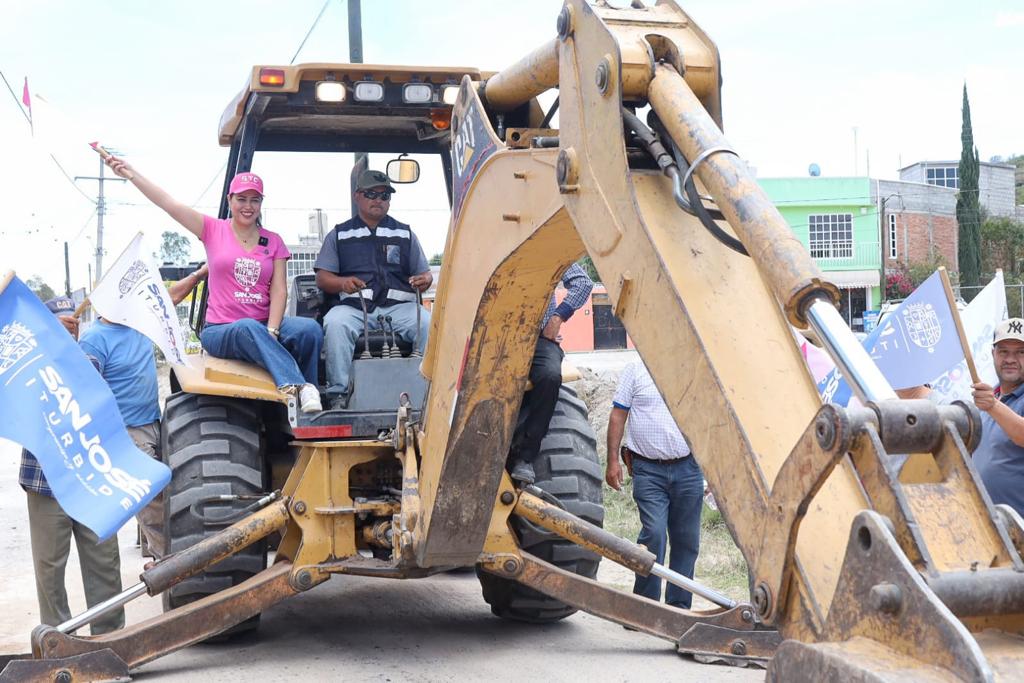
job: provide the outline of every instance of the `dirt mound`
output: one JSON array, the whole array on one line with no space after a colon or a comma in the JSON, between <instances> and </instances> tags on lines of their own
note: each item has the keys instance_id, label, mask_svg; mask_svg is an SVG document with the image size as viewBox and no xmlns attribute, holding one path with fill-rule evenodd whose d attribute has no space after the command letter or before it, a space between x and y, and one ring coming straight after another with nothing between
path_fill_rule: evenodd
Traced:
<instances>
[{"instance_id":1,"label":"dirt mound","mask_svg":"<svg viewBox=\"0 0 1024 683\"><path fill-rule=\"evenodd\" d=\"M581 379L574 382L570 385L576 390L579 396L586 404L589 412L590 422L596 432L598 452L601 458L602 462L606 462L606 438L608 418L612 405L612 398L616 389L621 370L608 370L594 371L585 367L580 367Z\"/></svg>"}]
</instances>

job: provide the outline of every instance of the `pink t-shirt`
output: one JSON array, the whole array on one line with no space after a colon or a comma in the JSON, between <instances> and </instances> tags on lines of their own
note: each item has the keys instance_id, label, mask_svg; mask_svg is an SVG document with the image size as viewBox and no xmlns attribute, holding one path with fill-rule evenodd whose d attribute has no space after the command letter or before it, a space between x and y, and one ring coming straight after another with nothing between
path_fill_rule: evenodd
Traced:
<instances>
[{"instance_id":1,"label":"pink t-shirt","mask_svg":"<svg viewBox=\"0 0 1024 683\"><path fill-rule=\"evenodd\" d=\"M268 320L270 304L270 284L273 274L273 260L290 258L290 253L278 234L261 228L259 235L266 244L259 244L250 251L246 251L238 241L231 226L231 219L217 219L204 215L202 241L205 245L209 266L209 294L206 321L213 324L228 323L244 318L250 318L261 321Z\"/></svg>"}]
</instances>

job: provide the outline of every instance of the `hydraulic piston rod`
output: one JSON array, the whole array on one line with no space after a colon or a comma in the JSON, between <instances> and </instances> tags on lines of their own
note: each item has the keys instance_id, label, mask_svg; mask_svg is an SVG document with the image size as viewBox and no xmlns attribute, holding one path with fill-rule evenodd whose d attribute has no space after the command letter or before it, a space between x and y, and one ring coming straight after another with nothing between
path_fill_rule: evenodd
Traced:
<instances>
[{"instance_id":1,"label":"hydraulic piston rod","mask_svg":"<svg viewBox=\"0 0 1024 683\"><path fill-rule=\"evenodd\" d=\"M723 607L730 609L736 606L735 601L712 589L657 563L655 555L645 548L620 538L555 506L525 491L520 496L515 509L516 514L591 551L610 559L644 576L654 575Z\"/></svg>"},{"instance_id":2,"label":"hydraulic piston rod","mask_svg":"<svg viewBox=\"0 0 1024 683\"><path fill-rule=\"evenodd\" d=\"M753 178L743 161L730 151L726 139L682 77L672 67L662 64L657 67L650 87L650 101L668 133L687 159L703 161L691 172L699 178L735 231L794 325L813 328L861 401L873 401L896 398L895 393L832 305L837 293L835 286L825 280L814 262L765 193Z\"/></svg>"}]
</instances>

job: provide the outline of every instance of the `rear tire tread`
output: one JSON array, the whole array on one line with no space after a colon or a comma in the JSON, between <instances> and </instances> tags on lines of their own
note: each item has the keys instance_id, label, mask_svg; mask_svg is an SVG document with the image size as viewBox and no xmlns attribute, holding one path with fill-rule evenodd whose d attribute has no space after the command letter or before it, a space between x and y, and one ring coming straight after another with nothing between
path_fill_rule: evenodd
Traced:
<instances>
[{"instance_id":1,"label":"rear tire tread","mask_svg":"<svg viewBox=\"0 0 1024 683\"><path fill-rule=\"evenodd\" d=\"M590 424L586 407L572 388L562 385L555 411L535 462L536 486L555 497L569 512L599 526L603 524L604 515L602 486L603 474L597 454L596 437ZM478 570L484 598L495 615L503 618L534 623L545 623L563 619L578 611L572 607L517 582ZM588 578L596 578L600 557L558 536L520 518L513 517L513 528L520 540L520 549L561 568Z\"/></svg>"},{"instance_id":2,"label":"rear tire tread","mask_svg":"<svg viewBox=\"0 0 1024 683\"><path fill-rule=\"evenodd\" d=\"M253 402L241 399L180 393L167 398L162 441L164 458L172 470L172 479L165 491L165 532L171 554L187 548L227 527L235 520L216 521L243 506L245 502L213 502L193 510L193 506L205 499L220 495L252 495L264 493L266 480L261 445L261 419L259 409ZM210 567L204 573L188 578L163 593L164 611L184 605L242 582L266 568L267 560L265 539ZM260 621L257 615L225 632L224 636L255 629Z\"/></svg>"}]
</instances>

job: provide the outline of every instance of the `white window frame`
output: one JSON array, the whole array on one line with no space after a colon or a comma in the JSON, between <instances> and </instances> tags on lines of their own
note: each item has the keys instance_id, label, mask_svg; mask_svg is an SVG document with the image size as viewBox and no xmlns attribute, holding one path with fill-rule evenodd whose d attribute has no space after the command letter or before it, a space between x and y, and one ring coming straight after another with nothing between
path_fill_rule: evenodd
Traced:
<instances>
[{"instance_id":1,"label":"white window frame","mask_svg":"<svg viewBox=\"0 0 1024 683\"><path fill-rule=\"evenodd\" d=\"M853 213L831 213L829 214L809 214L808 219L808 247L812 258L833 260L842 259L849 260L855 257L853 230Z\"/></svg>"},{"instance_id":2,"label":"white window frame","mask_svg":"<svg viewBox=\"0 0 1024 683\"><path fill-rule=\"evenodd\" d=\"M936 166L926 168L925 173L926 183L930 185L959 189L958 166Z\"/></svg>"},{"instance_id":3,"label":"white window frame","mask_svg":"<svg viewBox=\"0 0 1024 683\"><path fill-rule=\"evenodd\" d=\"M888 218L889 255L889 259L898 259L897 230L896 214L889 213Z\"/></svg>"}]
</instances>

